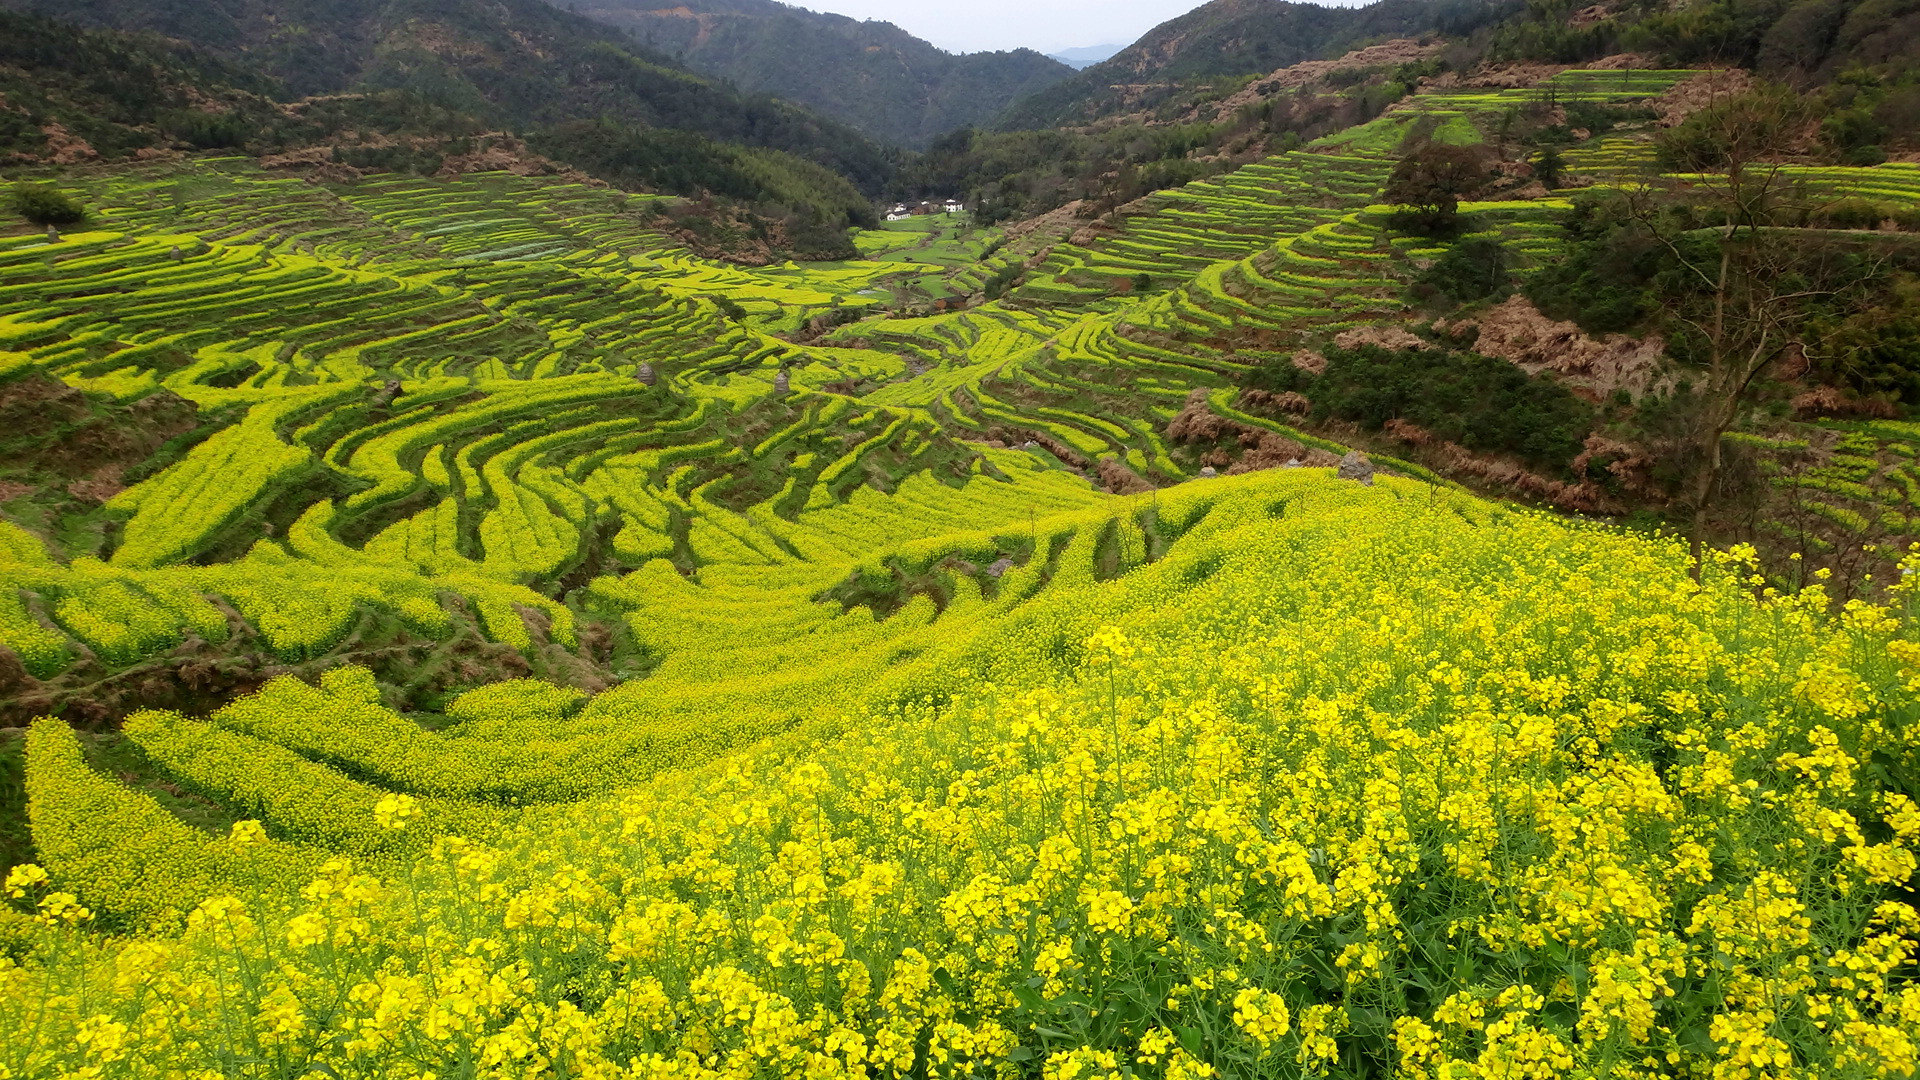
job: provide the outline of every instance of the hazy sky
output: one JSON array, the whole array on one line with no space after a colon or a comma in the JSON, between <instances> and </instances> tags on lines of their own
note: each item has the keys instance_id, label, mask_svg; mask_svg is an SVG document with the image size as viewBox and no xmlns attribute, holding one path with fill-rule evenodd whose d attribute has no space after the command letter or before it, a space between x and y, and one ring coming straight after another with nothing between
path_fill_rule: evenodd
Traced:
<instances>
[{"instance_id":1,"label":"hazy sky","mask_svg":"<svg viewBox=\"0 0 1920 1080\"><path fill-rule=\"evenodd\" d=\"M890 22L949 51L974 51L1030 47L1045 51L1104 44L1129 44L1156 25L1200 5L1205 0L891 0L783 0L800 7ZM1355 6L1369 0L1319 0L1332 6Z\"/></svg>"}]
</instances>

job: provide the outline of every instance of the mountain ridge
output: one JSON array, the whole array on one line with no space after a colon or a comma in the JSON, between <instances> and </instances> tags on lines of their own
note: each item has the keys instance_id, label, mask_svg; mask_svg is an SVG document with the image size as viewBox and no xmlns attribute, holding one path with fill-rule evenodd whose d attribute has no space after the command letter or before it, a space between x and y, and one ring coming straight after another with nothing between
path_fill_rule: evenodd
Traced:
<instances>
[{"instance_id":1,"label":"mountain ridge","mask_svg":"<svg viewBox=\"0 0 1920 1080\"><path fill-rule=\"evenodd\" d=\"M629 33L646 47L660 51L705 74L725 79L747 91L771 94L814 108L877 138L918 149L946 131L989 121L1015 100L1071 76L1070 67L1031 49L952 54L888 22L817 12L769 0L691 0L669 7L647 0L588 0L576 9L583 15Z\"/></svg>"},{"instance_id":2,"label":"mountain ridge","mask_svg":"<svg viewBox=\"0 0 1920 1080\"><path fill-rule=\"evenodd\" d=\"M159 0L0 0L0 5L91 27L157 35L251 65L280 82L286 99L371 91L403 91L427 104L521 131L577 121L607 119L632 126L692 131L712 139L783 151L833 169L868 191L876 191L892 168L883 150L853 130L787 102L740 93L648 52L616 30L537 0L236 0L217 6Z\"/></svg>"},{"instance_id":3,"label":"mountain ridge","mask_svg":"<svg viewBox=\"0 0 1920 1080\"><path fill-rule=\"evenodd\" d=\"M1160 24L1109 58L1086 68L1070 78L1020 99L995 121L1000 130L1030 129L1088 122L1132 107L1145 89L1178 81L1263 75L1304 60L1329 58L1368 40L1409 36L1448 26L1456 33L1490 23L1521 8L1511 0L1464 0L1440 4L1427 0L1382 0L1364 7L1346 8L1279 0L1214 0Z\"/></svg>"}]
</instances>

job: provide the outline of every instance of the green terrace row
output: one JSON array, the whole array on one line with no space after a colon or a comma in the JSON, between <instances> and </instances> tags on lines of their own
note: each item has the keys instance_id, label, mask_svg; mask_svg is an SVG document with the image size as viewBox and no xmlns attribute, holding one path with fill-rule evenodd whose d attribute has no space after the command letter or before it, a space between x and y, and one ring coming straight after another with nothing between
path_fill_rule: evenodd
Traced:
<instances>
[{"instance_id":1,"label":"green terrace row","mask_svg":"<svg viewBox=\"0 0 1920 1080\"><path fill-rule=\"evenodd\" d=\"M443 271L449 261L522 262L549 260L612 275L636 275L680 295L724 295L736 300L825 305L871 287L877 279L923 268L912 265L851 267L836 274L811 273L804 287L782 287L674 248L650 224L656 197L632 195L604 188L484 173L453 182L415 179L370 180L341 188L265 174L237 160L192 163L184 176L152 168L100 186L105 226L163 233L191 230L208 240L253 244L352 265L379 264L392 272Z\"/></svg>"},{"instance_id":2,"label":"green terrace row","mask_svg":"<svg viewBox=\"0 0 1920 1080\"><path fill-rule=\"evenodd\" d=\"M1764 454L1763 465L1777 487L1793 493L1780 516L1766 523L1770 532L1817 549L1832 546L1796 517L1810 515L1863 541L1873 542L1911 533L1920 518L1920 426L1895 420L1829 424L1839 433L1830 453L1817 460L1807 457L1805 441L1739 436L1737 441Z\"/></svg>"},{"instance_id":3,"label":"green terrace row","mask_svg":"<svg viewBox=\"0 0 1920 1080\"><path fill-rule=\"evenodd\" d=\"M1149 342L1179 340L1182 350L1231 347L1225 342L1250 330L1278 335L1280 340L1296 340L1374 318L1394 316L1401 308L1390 263L1397 257L1385 219L1385 207L1350 213L1289 238L1250 258L1209 268L1180 289L1128 313L1122 325L1128 336Z\"/></svg>"},{"instance_id":4,"label":"green terrace row","mask_svg":"<svg viewBox=\"0 0 1920 1080\"><path fill-rule=\"evenodd\" d=\"M1271 244L1276 236L1305 231L1346 209L1371 203L1387 177L1385 162L1317 153L1293 152L1148 198L1145 211L1124 218L1120 231L1083 247L1061 243L1038 269L1041 276L1013 293L1016 300L1036 304L1085 303L1106 297L1119 287L1131 291L1137 275L1146 275L1150 288L1167 289L1216 262L1240 259Z\"/></svg>"}]
</instances>

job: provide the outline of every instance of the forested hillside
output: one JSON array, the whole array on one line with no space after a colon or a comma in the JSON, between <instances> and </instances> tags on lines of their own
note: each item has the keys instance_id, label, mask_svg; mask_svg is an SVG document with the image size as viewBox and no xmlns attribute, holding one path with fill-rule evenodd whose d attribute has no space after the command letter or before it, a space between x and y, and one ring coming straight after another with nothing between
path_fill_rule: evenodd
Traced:
<instances>
[{"instance_id":1,"label":"forested hillside","mask_svg":"<svg viewBox=\"0 0 1920 1080\"><path fill-rule=\"evenodd\" d=\"M1579 62L1626 50L1651 51L1683 63L1718 63L1753 69L1762 74L1825 82L1854 68L1907 71L1920 63L1920 12L1910 0L1764 0L1736 5L1616 3L1589 7L1567 0L1529 5L1527 13L1502 27L1493 42L1496 57L1540 61Z\"/></svg>"},{"instance_id":2,"label":"forested hillside","mask_svg":"<svg viewBox=\"0 0 1920 1080\"><path fill-rule=\"evenodd\" d=\"M244 148L262 154L300 152L287 163L432 171L451 159L490 151L496 163L545 155L615 182L683 195L714 194L741 204L740 213L800 253L845 255L844 226L873 220L871 205L896 169L890 153L852 129L775 98L742 93L643 51L619 32L534 0L492 5L456 0L428 4L359 0L311 5L125 3L39 6L54 14L149 35L85 34L61 23L28 23L8 14L10 66L22 88L11 111L10 145L29 154L85 160L85 151L43 131L49 121L104 136L96 151L115 158L147 149ZM221 80L238 80L252 95L240 100ZM73 65L72 56L108 58L104 66ZM478 139L506 131L513 139Z\"/></svg>"},{"instance_id":3,"label":"forested hillside","mask_svg":"<svg viewBox=\"0 0 1920 1080\"><path fill-rule=\"evenodd\" d=\"M205 149L236 145L275 127L283 118L273 99L280 89L277 81L256 70L223 61L209 52L166 39L90 32L50 19L0 10L0 130L0 155L78 162L93 157L121 159L162 144Z\"/></svg>"},{"instance_id":4,"label":"forested hillside","mask_svg":"<svg viewBox=\"0 0 1920 1080\"><path fill-rule=\"evenodd\" d=\"M1030 49L955 55L941 50L888 23L814 12L770 0L705 0L668 6L647 0L595 0L571 9L629 32L648 47L751 92L772 94L813 108L881 140L920 149L936 136L964 126L986 123L1015 100L1068 77L1071 69Z\"/></svg>"}]
</instances>

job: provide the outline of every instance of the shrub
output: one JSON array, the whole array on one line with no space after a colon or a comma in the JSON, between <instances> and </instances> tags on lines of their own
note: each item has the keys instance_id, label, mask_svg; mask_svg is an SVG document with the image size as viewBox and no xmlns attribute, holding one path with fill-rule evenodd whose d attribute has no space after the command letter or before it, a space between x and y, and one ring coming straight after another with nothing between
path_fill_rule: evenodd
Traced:
<instances>
[{"instance_id":1,"label":"shrub","mask_svg":"<svg viewBox=\"0 0 1920 1080\"><path fill-rule=\"evenodd\" d=\"M1569 241L1560 258L1543 267L1528 280L1524 293L1549 317L1576 322L1585 331L1596 334L1634 330L1654 311L1653 283L1665 263L1665 254L1654 238L1629 218L1617 196L1579 197L1560 223Z\"/></svg>"},{"instance_id":2,"label":"shrub","mask_svg":"<svg viewBox=\"0 0 1920 1080\"><path fill-rule=\"evenodd\" d=\"M1820 130L1822 139L1842 162L1852 165L1872 165L1885 160L1886 155L1881 146L1889 134L1887 126L1880 122L1866 107L1834 112L1821 123Z\"/></svg>"},{"instance_id":3,"label":"shrub","mask_svg":"<svg viewBox=\"0 0 1920 1080\"><path fill-rule=\"evenodd\" d=\"M1507 292L1511 285L1510 256L1503 244L1491 237L1467 237L1452 245L1426 270L1417 277L1411 290L1417 299L1440 299L1453 306L1496 297Z\"/></svg>"},{"instance_id":4,"label":"shrub","mask_svg":"<svg viewBox=\"0 0 1920 1080\"><path fill-rule=\"evenodd\" d=\"M1304 390L1313 401L1315 419L1337 418L1377 429L1398 418L1475 452L1511 454L1543 468L1562 469L1577 454L1594 421L1593 407L1550 379L1531 377L1508 362L1476 354L1440 349L1390 349L1366 344L1352 349L1332 348L1323 351L1329 366Z\"/></svg>"},{"instance_id":5,"label":"shrub","mask_svg":"<svg viewBox=\"0 0 1920 1080\"><path fill-rule=\"evenodd\" d=\"M1025 267L1018 263L1014 263L1001 268L985 281L983 291L987 299L991 300L999 298L1016 285Z\"/></svg>"},{"instance_id":6,"label":"shrub","mask_svg":"<svg viewBox=\"0 0 1920 1080\"><path fill-rule=\"evenodd\" d=\"M1697 111L1656 139L1657 156L1663 169L1684 172L1706 172L1748 165L1795 141L1813 116L1809 102L1784 85L1763 84L1739 96L1730 97Z\"/></svg>"},{"instance_id":7,"label":"shrub","mask_svg":"<svg viewBox=\"0 0 1920 1080\"><path fill-rule=\"evenodd\" d=\"M1829 357L1827 374L1864 394L1893 393L1909 404L1920 400L1920 275L1897 274L1876 301L1822 327L1820 335Z\"/></svg>"},{"instance_id":8,"label":"shrub","mask_svg":"<svg viewBox=\"0 0 1920 1080\"><path fill-rule=\"evenodd\" d=\"M1837 201L1822 208L1814 214L1810 223L1831 228L1848 229L1868 229L1876 227L1880 222L1894 216L1901 208L1866 198L1850 197Z\"/></svg>"},{"instance_id":9,"label":"shrub","mask_svg":"<svg viewBox=\"0 0 1920 1080\"><path fill-rule=\"evenodd\" d=\"M1535 157L1532 163L1535 178L1544 186L1549 189L1557 188L1565 177L1565 160L1556 148L1548 147Z\"/></svg>"},{"instance_id":10,"label":"shrub","mask_svg":"<svg viewBox=\"0 0 1920 1080\"><path fill-rule=\"evenodd\" d=\"M36 225L71 225L83 222L87 216L86 207L51 184L37 184L21 182L13 185L10 201L13 211Z\"/></svg>"}]
</instances>

